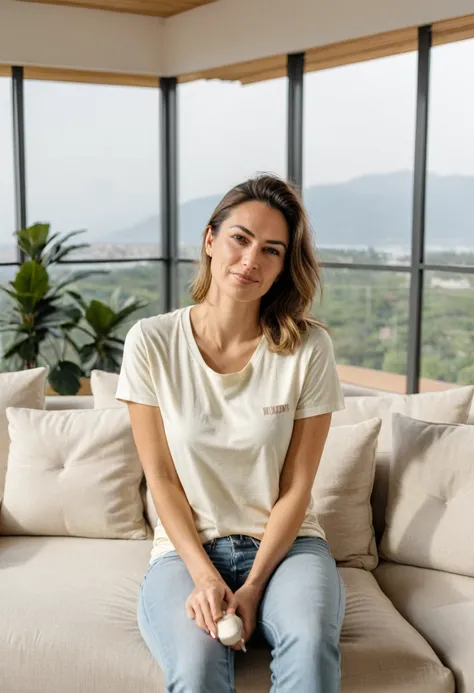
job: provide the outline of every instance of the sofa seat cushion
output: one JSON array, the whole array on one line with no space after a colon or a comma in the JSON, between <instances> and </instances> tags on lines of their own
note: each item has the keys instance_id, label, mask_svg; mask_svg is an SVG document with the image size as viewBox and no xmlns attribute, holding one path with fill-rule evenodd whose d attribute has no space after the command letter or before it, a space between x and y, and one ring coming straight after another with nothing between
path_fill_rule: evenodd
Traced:
<instances>
[{"instance_id":1,"label":"sofa seat cushion","mask_svg":"<svg viewBox=\"0 0 474 693\"><path fill-rule=\"evenodd\" d=\"M382 588L403 616L423 635L446 666L452 670L455 676L457 693L474 693L474 662L473 653L474 631L474 578L440 571L385 562L381 563L374 573Z\"/></svg>"},{"instance_id":2,"label":"sofa seat cushion","mask_svg":"<svg viewBox=\"0 0 474 693\"><path fill-rule=\"evenodd\" d=\"M454 693L454 681L451 671L443 665L431 647L415 629L403 618L383 592L371 572L357 568L339 567L346 591L346 608L341 637L342 672L341 693ZM264 672L270 662L270 653L258 638L255 645L251 642L245 659L238 658L236 671L240 674L236 679L246 685L241 690L246 693L254 693L253 683L258 680L261 686L267 680L267 687L261 690L269 691L270 677Z\"/></svg>"},{"instance_id":3,"label":"sofa seat cushion","mask_svg":"<svg viewBox=\"0 0 474 693\"><path fill-rule=\"evenodd\" d=\"M398 693L402 692L425 693L454 693L454 682L452 673L443 665L427 642L399 613L380 588L372 573L356 568L339 568L346 588L346 609L341 638L342 668L342 682L341 693Z\"/></svg>"},{"instance_id":4,"label":"sofa seat cushion","mask_svg":"<svg viewBox=\"0 0 474 693\"><path fill-rule=\"evenodd\" d=\"M147 569L152 545L152 540L140 541L52 537L2 536L0 542L0 693L165 693L163 674L143 641L137 625L137 602L140 585ZM266 653L256 650L237 668L237 693L269 693L269 677Z\"/></svg>"},{"instance_id":5,"label":"sofa seat cushion","mask_svg":"<svg viewBox=\"0 0 474 693\"><path fill-rule=\"evenodd\" d=\"M0 538L0 667L0 690L4 693L100 693L117 693L129 691L144 693L163 693L164 687L160 670L144 645L136 623L136 604L139 587L147 568L151 549L151 540L139 541L61 537L4 537Z\"/></svg>"},{"instance_id":6,"label":"sofa seat cushion","mask_svg":"<svg viewBox=\"0 0 474 693\"><path fill-rule=\"evenodd\" d=\"M151 541L88 539L68 537L0 537L0 546L0 690L4 693L130 693L164 693L163 675L141 639L136 620L136 610L139 588L148 565ZM340 568L346 588L346 614L341 641L343 682L341 693L398 693L402 690L417 693L454 693L452 674L443 667L426 641L403 619L380 589L372 574L362 569ZM261 643L250 646L248 653L237 658L236 679L238 693L268 693L270 685L268 648Z\"/></svg>"}]
</instances>

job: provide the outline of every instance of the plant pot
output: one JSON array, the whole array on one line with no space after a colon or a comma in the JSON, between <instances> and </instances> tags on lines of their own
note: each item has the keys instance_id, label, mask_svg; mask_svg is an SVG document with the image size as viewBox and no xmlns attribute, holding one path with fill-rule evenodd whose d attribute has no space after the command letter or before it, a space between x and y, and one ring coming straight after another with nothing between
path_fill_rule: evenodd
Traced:
<instances>
[{"instance_id":1,"label":"plant pot","mask_svg":"<svg viewBox=\"0 0 474 693\"><path fill-rule=\"evenodd\" d=\"M85 378L81 378L81 384L80 389L76 396L89 396L93 393L91 391L90 378ZM51 386L48 382L46 389L46 396L57 396L58 394Z\"/></svg>"}]
</instances>

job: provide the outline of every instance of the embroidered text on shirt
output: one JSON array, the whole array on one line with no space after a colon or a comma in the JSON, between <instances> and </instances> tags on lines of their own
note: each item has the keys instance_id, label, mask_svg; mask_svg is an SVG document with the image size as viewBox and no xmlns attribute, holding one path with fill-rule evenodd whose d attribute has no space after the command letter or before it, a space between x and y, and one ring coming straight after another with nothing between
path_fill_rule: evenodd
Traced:
<instances>
[{"instance_id":1,"label":"embroidered text on shirt","mask_svg":"<svg viewBox=\"0 0 474 693\"><path fill-rule=\"evenodd\" d=\"M278 405L267 407L263 407L263 412L265 416L269 415L278 414L282 413L289 412L289 404L285 404L283 405Z\"/></svg>"}]
</instances>

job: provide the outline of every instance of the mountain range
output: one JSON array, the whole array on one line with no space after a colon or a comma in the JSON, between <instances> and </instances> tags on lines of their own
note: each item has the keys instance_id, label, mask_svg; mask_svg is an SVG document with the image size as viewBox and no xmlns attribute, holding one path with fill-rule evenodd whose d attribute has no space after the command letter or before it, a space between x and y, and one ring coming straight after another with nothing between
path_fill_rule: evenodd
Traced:
<instances>
[{"instance_id":1,"label":"mountain range","mask_svg":"<svg viewBox=\"0 0 474 693\"><path fill-rule=\"evenodd\" d=\"M380 247L391 245L406 246L410 244L412 219L413 173L406 171L392 173L362 176L347 182L312 186L304 189L304 202L310 216L318 244L322 246L338 245ZM456 247L474 248L474 176L429 174L427 179L426 236L427 245L448 249ZM179 223L180 245L198 245L204 227L222 195L214 195L185 202L179 207ZM160 221L156 215L141 221L133 226L94 241L117 243L147 244L156 242Z\"/></svg>"}]
</instances>

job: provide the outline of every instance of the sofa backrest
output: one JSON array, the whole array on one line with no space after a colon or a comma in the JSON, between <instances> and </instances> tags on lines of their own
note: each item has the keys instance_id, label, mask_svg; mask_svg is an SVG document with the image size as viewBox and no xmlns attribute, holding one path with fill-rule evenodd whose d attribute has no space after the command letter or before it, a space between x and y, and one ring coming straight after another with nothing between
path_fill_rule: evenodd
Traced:
<instances>
[{"instance_id":1,"label":"sofa backrest","mask_svg":"<svg viewBox=\"0 0 474 693\"><path fill-rule=\"evenodd\" d=\"M387 500L390 464L390 460L387 455L383 456L378 455L376 469L373 492L371 500L372 506L374 526L377 542L381 539L385 523L385 508ZM72 396L68 397L54 396L48 396L46 399L46 409L66 409L93 408L93 396ZM375 396L383 394L390 394L353 385L343 384L344 397L365 396ZM474 425L474 402L473 402L468 423Z\"/></svg>"}]
</instances>

